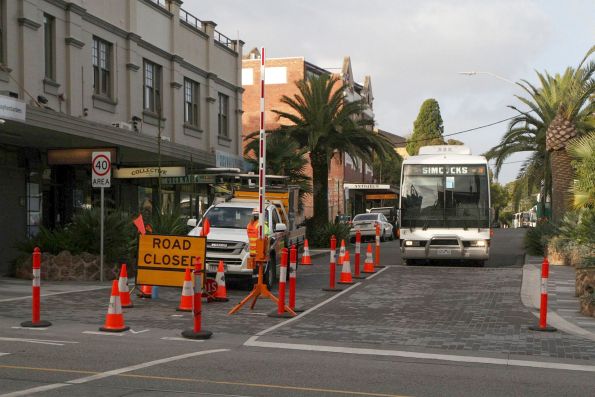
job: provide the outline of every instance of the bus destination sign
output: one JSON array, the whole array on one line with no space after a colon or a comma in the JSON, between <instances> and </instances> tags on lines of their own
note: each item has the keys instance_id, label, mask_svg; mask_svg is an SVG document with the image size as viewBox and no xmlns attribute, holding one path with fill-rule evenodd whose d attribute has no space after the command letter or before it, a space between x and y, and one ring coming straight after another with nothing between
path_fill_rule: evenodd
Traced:
<instances>
[{"instance_id":1,"label":"bus destination sign","mask_svg":"<svg viewBox=\"0 0 595 397\"><path fill-rule=\"evenodd\" d=\"M482 175L486 175L486 167L483 165L411 165L406 167L406 173L413 175Z\"/></svg>"}]
</instances>

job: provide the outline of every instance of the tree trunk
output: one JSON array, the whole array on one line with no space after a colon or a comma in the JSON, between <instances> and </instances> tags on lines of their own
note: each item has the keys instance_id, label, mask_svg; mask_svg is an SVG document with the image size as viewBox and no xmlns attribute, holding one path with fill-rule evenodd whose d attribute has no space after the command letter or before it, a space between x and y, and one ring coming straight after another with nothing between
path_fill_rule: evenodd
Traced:
<instances>
[{"instance_id":1,"label":"tree trunk","mask_svg":"<svg viewBox=\"0 0 595 397\"><path fill-rule=\"evenodd\" d=\"M574 177L574 171L571 164L571 158L564 147L563 149L551 152L552 184L552 220L556 223L563 219L564 214L569 207L572 197L570 190Z\"/></svg>"},{"instance_id":2,"label":"tree trunk","mask_svg":"<svg viewBox=\"0 0 595 397\"><path fill-rule=\"evenodd\" d=\"M310 159L313 172L313 176L312 180L313 186L313 221L314 225L319 226L325 225L328 221L328 162L326 154L322 153L318 153L310 152Z\"/></svg>"}]
</instances>

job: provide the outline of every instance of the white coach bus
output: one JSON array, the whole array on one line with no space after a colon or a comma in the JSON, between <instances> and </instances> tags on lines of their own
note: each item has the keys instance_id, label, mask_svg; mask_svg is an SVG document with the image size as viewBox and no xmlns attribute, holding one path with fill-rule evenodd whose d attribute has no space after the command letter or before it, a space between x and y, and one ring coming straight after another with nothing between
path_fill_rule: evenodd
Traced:
<instances>
[{"instance_id":1,"label":"white coach bus","mask_svg":"<svg viewBox=\"0 0 595 397\"><path fill-rule=\"evenodd\" d=\"M471 151L468 147L460 145L421 146L418 155L404 159L402 167L400 191L400 224L401 252L404 264L408 265L438 260L472 261L481 267L489 257L491 216L488 165L485 157L471 155Z\"/></svg>"}]
</instances>

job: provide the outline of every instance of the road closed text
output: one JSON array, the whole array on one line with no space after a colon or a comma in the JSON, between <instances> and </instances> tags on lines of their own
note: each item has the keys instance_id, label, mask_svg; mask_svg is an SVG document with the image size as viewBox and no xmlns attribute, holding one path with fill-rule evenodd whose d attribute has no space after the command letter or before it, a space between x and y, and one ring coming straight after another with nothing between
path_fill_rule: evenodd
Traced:
<instances>
[{"instance_id":1,"label":"road closed text","mask_svg":"<svg viewBox=\"0 0 595 397\"><path fill-rule=\"evenodd\" d=\"M193 268L197 259L203 259L203 265L206 252L206 243L204 237L182 236L148 235L142 235L139 237L138 260L138 281L140 284L182 287L184 272L187 267Z\"/></svg>"}]
</instances>

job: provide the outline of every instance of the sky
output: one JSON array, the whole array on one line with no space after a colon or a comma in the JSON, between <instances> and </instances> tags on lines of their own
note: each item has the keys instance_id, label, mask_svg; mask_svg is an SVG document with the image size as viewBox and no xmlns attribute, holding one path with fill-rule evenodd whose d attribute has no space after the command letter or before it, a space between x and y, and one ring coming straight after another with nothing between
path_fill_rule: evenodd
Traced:
<instances>
[{"instance_id":1,"label":"sky","mask_svg":"<svg viewBox=\"0 0 595 397\"><path fill-rule=\"evenodd\" d=\"M404 137L410 135L420 107L425 99L434 98L440 105L445 135L506 119L516 114L508 105L525 109L514 95L523 95L522 89L513 83L524 79L537 84L536 71L563 72L567 66L577 66L589 48L595 44L595 2L591 0L420 0L414 1L400 0L185 0L182 7L200 19L215 21L218 31L233 39L238 37L245 42L244 53L255 47L265 47L268 58L301 56L311 63L334 71L341 67L344 56L350 56L355 80L362 84L366 75L371 75L376 127ZM474 154L483 153L498 143L507 129L507 121L494 126L455 136L471 147ZM514 180L526 154L509 157L498 178L502 184ZM466 71L488 72L470 76L458 74Z\"/></svg>"}]
</instances>

